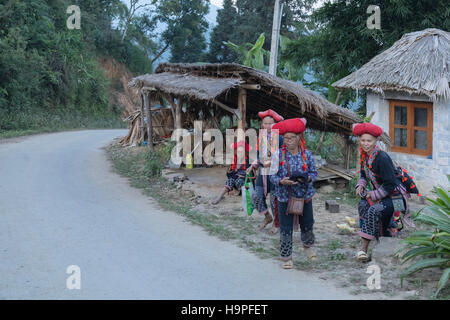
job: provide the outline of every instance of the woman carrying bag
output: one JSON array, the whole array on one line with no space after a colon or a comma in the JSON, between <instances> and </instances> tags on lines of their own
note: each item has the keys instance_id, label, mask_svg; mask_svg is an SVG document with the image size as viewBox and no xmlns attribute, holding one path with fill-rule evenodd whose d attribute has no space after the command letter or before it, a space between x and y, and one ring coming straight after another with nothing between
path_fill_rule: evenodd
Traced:
<instances>
[{"instance_id":1,"label":"woman carrying bag","mask_svg":"<svg viewBox=\"0 0 450 320\"><path fill-rule=\"evenodd\" d=\"M290 270L293 266L292 258L293 236L293 230L297 230L300 225L302 243L304 249L310 248L313 244L315 239L313 231L314 220L313 215L312 198L315 193L313 182L318 176L313 157L312 152L306 149L303 134L306 128L306 119L302 118L295 118L282 121L274 125L271 130L279 130L278 134L283 135L284 144L277 154L274 155L272 159L270 180L275 187L275 194L277 199L280 227L280 255L283 262L282 267ZM315 259L315 254L311 254L310 250L310 258Z\"/></svg>"},{"instance_id":2,"label":"woman carrying bag","mask_svg":"<svg viewBox=\"0 0 450 320\"><path fill-rule=\"evenodd\" d=\"M278 150L283 143L282 141L282 137L273 135L271 131L272 126L277 122L284 120L284 118L274 111L269 109L258 113L258 115L262 122L257 145L257 158L247 171L247 173L259 171L257 175L255 192L252 197L252 201L259 214L265 216L263 222L259 225L259 229L262 230L269 224L273 222L272 226L269 233L274 235L278 233L279 223L278 214L276 211L276 201L273 190L274 189L266 172L265 168L269 167L271 163L270 158L271 150ZM270 203L272 215L269 213L266 201L269 192L270 194ZM278 143L278 145L273 145L274 143ZM266 148L263 149L264 143ZM267 134L264 138L263 134Z\"/></svg>"},{"instance_id":3,"label":"woman carrying bag","mask_svg":"<svg viewBox=\"0 0 450 320\"><path fill-rule=\"evenodd\" d=\"M392 160L388 154L380 149L377 144L378 138L382 133L382 128L370 123L360 123L353 126L353 134L358 137L361 155L360 172L360 178L357 183L355 193L363 199L359 202L358 209L361 227L359 234L362 240L362 247L357 253L357 259L362 262L367 262L370 258L368 252L369 243L373 240L378 240L380 236L390 236L389 230L395 209L402 210L407 207L407 201L406 190L398 178ZM373 190L367 190L370 183Z\"/></svg>"}]
</instances>

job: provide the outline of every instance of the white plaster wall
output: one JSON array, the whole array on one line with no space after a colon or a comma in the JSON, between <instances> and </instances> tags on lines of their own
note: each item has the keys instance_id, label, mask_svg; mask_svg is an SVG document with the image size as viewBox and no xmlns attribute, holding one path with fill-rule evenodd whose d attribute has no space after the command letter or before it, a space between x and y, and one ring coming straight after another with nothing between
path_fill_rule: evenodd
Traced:
<instances>
[{"instance_id":1,"label":"white plaster wall","mask_svg":"<svg viewBox=\"0 0 450 320\"><path fill-rule=\"evenodd\" d=\"M433 186L440 185L450 189L450 184L446 176L450 173L450 101L439 101L433 103L433 146L432 159L427 159L427 157L396 152L389 152L392 159L407 170L416 182L422 194L430 194ZM389 99L423 101L430 101L427 97L421 96L415 96L391 92L386 92L383 96L373 92L368 92L367 97L367 115L370 115L373 110L375 114L371 122L380 126L387 133L389 133Z\"/></svg>"}]
</instances>

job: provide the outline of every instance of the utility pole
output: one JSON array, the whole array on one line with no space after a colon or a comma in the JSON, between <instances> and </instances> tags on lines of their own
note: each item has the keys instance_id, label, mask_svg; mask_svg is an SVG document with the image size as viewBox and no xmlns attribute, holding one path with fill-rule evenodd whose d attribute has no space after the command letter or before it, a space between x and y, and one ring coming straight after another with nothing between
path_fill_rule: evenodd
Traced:
<instances>
[{"instance_id":1,"label":"utility pole","mask_svg":"<svg viewBox=\"0 0 450 320\"><path fill-rule=\"evenodd\" d=\"M277 61L279 44L279 40L281 24L281 20L284 3L280 0L275 0L274 12L273 21L272 35L271 44L270 58L269 67L269 73L276 76L277 65Z\"/></svg>"}]
</instances>

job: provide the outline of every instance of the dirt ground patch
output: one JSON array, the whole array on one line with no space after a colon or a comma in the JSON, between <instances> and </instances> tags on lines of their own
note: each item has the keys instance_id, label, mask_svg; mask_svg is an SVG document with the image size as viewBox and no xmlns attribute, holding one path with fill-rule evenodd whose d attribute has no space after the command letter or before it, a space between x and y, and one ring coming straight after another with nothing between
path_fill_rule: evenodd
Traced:
<instances>
[{"instance_id":1,"label":"dirt ground patch","mask_svg":"<svg viewBox=\"0 0 450 320\"><path fill-rule=\"evenodd\" d=\"M295 268L313 273L323 279L335 282L338 286L347 287L351 293L367 299L429 299L434 291L440 276L437 270L427 270L405 279L401 287L400 276L405 268L393 254L400 246L400 240L415 230L407 227L394 238L381 238L380 243L371 243L372 261L366 264L357 262L355 256L360 244L360 239L355 233L343 234L337 229L336 224L345 223L345 216L353 217L358 225L357 200L349 195L345 189L337 190L329 186L316 189L316 194L313 199L316 242L314 246L318 259L313 261L301 250L300 233L294 231L294 246L293 259ZM146 189L148 194L156 199L165 208L186 215L190 221L204 226L211 234L230 241L253 252L262 258L279 259L279 234L273 235L269 233L269 226L260 232L257 225L265 218L255 212L249 216L244 213L241 207L241 197L236 194L227 195L218 205L210 205L211 200L216 197L226 180L225 167L218 166L210 168L178 169L164 169L162 179L132 184ZM367 271L368 265L378 264L381 272L381 290L368 290L367 280L370 275ZM118 152L123 157L141 152L145 152L145 148L131 148L123 149L115 147L113 152ZM325 200L337 200L340 206L340 213L331 213L325 209ZM417 210L424 206L411 201L412 210ZM447 288L440 297L449 297Z\"/></svg>"}]
</instances>

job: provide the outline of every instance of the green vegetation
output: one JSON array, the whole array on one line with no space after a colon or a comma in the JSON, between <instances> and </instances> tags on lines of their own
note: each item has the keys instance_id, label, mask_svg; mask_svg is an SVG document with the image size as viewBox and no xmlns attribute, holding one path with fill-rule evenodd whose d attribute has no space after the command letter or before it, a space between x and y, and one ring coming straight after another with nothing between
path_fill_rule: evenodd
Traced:
<instances>
[{"instance_id":1,"label":"green vegetation","mask_svg":"<svg viewBox=\"0 0 450 320\"><path fill-rule=\"evenodd\" d=\"M301 21L297 24L293 41L281 55L280 60L289 60L295 65L301 67L307 66L314 78L312 82L301 81L304 85L322 92L331 102L338 93L329 85L346 76L360 67L382 51L387 49L405 33L422 30L428 28L435 28L450 31L450 11L447 0L423 0L383 1L376 3L369 0L336 1L325 1L323 5L312 13L310 17ZM380 6L381 16L381 29L367 29L366 22L369 16L366 12L368 6L373 4ZM356 92L347 91L342 95L342 106L349 106L351 102L357 102ZM360 109L361 114L365 115L365 91L359 93L361 98Z\"/></svg>"},{"instance_id":2,"label":"green vegetation","mask_svg":"<svg viewBox=\"0 0 450 320\"><path fill-rule=\"evenodd\" d=\"M217 24L214 28L211 35L210 46L207 58L209 62L215 63L222 62L235 62L237 59L237 54L227 46L224 44L229 41L238 42L233 36L234 29L237 22L237 11L233 4L233 0L224 0L223 5L223 9L219 10L216 20Z\"/></svg>"},{"instance_id":3,"label":"green vegetation","mask_svg":"<svg viewBox=\"0 0 450 320\"><path fill-rule=\"evenodd\" d=\"M121 108L109 101L109 90L111 86L98 62L101 57L112 57L123 63L133 71L151 72L151 62L147 56L148 50L151 45L147 37L147 51L142 48L142 34L147 29L137 27L145 25L143 17L133 20L127 36L121 41L120 30L112 28L112 20L121 18L128 10L120 0L110 1L93 0L85 1L54 0L50 1L39 0L27 1L9 0L0 5L0 136L5 137L37 132L44 132L76 128L108 128L125 126L120 119ZM65 10L71 5L79 5L81 12L81 29L67 29L66 22L69 16Z\"/></svg>"},{"instance_id":4,"label":"green vegetation","mask_svg":"<svg viewBox=\"0 0 450 320\"><path fill-rule=\"evenodd\" d=\"M261 34L258 38L255 44L247 43L241 45L237 45L229 41L225 44L230 48L235 51L236 54L238 54L240 60L243 65L257 69L267 71L266 69L268 69L267 64L270 54L268 51L263 49L263 46L265 42L265 35Z\"/></svg>"},{"instance_id":5,"label":"green vegetation","mask_svg":"<svg viewBox=\"0 0 450 320\"><path fill-rule=\"evenodd\" d=\"M434 187L433 193L437 196L436 200L427 197L429 205L417 213L414 220L421 222L432 228L432 230L414 232L408 238L404 239L406 253L400 255L404 263L414 258L418 260L409 267L402 276L402 282L405 277L427 268L439 268L443 270L434 296L435 298L447 283L450 275L450 191L442 188ZM450 176L446 176L450 179Z\"/></svg>"},{"instance_id":6,"label":"green vegetation","mask_svg":"<svg viewBox=\"0 0 450 320\"><path fill-rule=\"evenodd\" d=\"M209 2L205 0L152 0L156 6L155 15L156 19L167 24L167 27L161 36L167 44L169 44L171 51L170 62L197 62L202 60L206 46L206 42L204 34L208 27L205 17L209 10Z\"/></svg>"}]
</instances>

